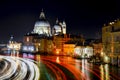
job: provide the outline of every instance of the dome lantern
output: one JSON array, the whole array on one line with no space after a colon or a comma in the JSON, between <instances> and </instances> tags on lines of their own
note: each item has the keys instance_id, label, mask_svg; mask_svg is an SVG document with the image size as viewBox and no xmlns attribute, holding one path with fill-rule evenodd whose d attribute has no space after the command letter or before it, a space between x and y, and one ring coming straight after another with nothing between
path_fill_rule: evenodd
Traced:
<instances>
[{"instance_id":1,"label":"dome lantern","mask_svg":"<svg viewBox=\"0 0 120 80\"><path fill-rule=\"evenodd\" d=\"M45 15L43 11L43 8L40 14L40 19L45 19Z\"/></svg>"}]
</instances>

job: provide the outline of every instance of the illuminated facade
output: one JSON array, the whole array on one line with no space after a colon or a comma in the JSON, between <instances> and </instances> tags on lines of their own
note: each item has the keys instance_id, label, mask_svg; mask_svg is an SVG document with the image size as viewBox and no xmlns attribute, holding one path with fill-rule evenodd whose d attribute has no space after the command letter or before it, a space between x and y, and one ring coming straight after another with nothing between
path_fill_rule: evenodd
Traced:
<instances>
[{"instance_id":1,"label":"illuminated facade","mask_svg":"<svg viewBox=\"0 0 120 80\"><path fill-rule=\"evenodd\" d=\"M111 61L111 63L117 65L115 64L120 64L120 21L118 20L113 21L115 22L111 22L107 25L104 25L102 28L102 37L103 47L103 51L105 54L106 55L110 57Z\"/></svg>"},{"instance_id":2,"label":"illuminated facade","mask_svg":"<svg viewBox=\"0 0 120 80\"><path fill-rule=\"evenodd\" d=\"M93 56L93 47L89 46L76 46L74 50L74 56L76 56L82 58L91 58L89 57Z\"/></svg>"},{"instance_id":3,"label":"illuminated facade","mask_svg":"<svg viewBox=\"0 0 120 80\"><path fill-rule=\"evenodd\" d=\"M19 43L15 41L13 41L13 36L11 36L11 37L8 44L7 45L7 53L11 54L11 56L18 56L19 52L21 49L21 43Z\"/></svg>"},{"instance_id":4,"label":"illuminated facade","mask_svg":"<svg viewBox=\"0 0 120 80\"><path fill-rule=\"evenodd\" d=\"M54 50L54 54L60 55L67 55L65 54L64 53L64 46L65 42L69 41L70 40L70 36L66 34L62 34L64 35L54 35L53 38ZM57 52L57 53L56 54L56 52ZM58 53L59 53L60 54L58 54Z\"/></svg>"},{"instance_id":5,"label":"illuminated facade","mask_svg":"<svg viewBox=\"0 0 120 80\"><path fill-rule=\"evenodd\" d=\"M101 39L97 39L92 43L94 50L94 55L100 57L101 55L101 53L103 49L103 45Z\"/></svg>"},{"instance_id":6,"label":"illuminated facade","mask_svg":"<svg viewBox=\"0 0 120 80\"><path fill-rule=\"evenodd\" d=\"M11 49L9 50L14 50L19 51L21 48L21 43L14 42L10 42L7 46L7 48Z\"/></svg>"},{"instance_id":7,"label":"illuminated facade","mask_svg":"<svg viewBox=\"0 0 120 80\"><path fill-rule=\"evenodd\" d=\"M39 36L38 34L28 34L24 36L24 40L23 43L24 41L23 52L25 51L26 52L35 52L48 53L52 53L53 49L53 46L52 37Z\"/></svg>"},{"instance_id":8,"label":"illuminated facade","mask_svg":"<svg viewBox=\"0 0 120 80\"><path fill-rule=\"evenodd\" d=\"M74 52L75 44L70 43L72 44L66 44L65 42L64 47L64 54L72 56Z\"/></svg>"}]
</instances>

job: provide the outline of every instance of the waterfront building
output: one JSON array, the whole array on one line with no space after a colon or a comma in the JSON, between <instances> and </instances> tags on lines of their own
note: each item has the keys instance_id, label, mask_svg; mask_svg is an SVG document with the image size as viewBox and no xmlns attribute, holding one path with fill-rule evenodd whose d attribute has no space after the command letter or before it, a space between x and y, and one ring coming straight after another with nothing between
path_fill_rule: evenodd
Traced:
<instances>
[{"instance_id":1,"label":"waterfront building","mask_svg":"<svg viewBox=\"0 0 120 80\"><path fill-rule=\"evenodd\" d=\"M74 49L74 56L80 58L91 58L89 57L93 56L93 47L89 45L86 45L80 42L81 43L77 43Z\"/></svg>"},{"instance_id":2,"label":"waterfront building","mask_svg":"<svg viewBox=\"0 0 120 80\"><path fill-rule=\"evenodd\" d=\"M102 28L102 38L103 48L103 52L106 53L104 54L110 58L110 60L111 64L115 65L119 65L118 64L120 65L120 21L119 19L112 22L108 22L110 23L108 25L104 25Z\"/></svg>"}]
</instances>

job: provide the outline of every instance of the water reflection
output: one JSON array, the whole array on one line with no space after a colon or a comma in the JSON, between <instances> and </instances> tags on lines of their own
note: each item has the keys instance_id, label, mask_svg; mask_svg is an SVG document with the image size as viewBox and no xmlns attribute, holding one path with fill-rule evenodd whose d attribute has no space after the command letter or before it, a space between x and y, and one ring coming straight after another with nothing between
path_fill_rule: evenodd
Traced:
<instances>
[{"instance_id":1,"label":"water reflection","mask_svg":"<svg viewBox=\"0 0 120 80\"><path fill-rule=\"evenodd\" d=\"M104 80L110 80L109 69L109 65L107 64L103 65L100 66L101 79Z\"/></svg>"},{"instance_id":2,"label":"water reflection","mask_svg":"<svg viewBox=\"0 0 120 80\"><path fill-rule=\"evenodd\" d=\"M75 67L81 71L82 71L83 74L87 80L90 80L90 74L88 70L87 70L89 67L88 63L86 59L81 59L83 60L75 60ZM80 65L80 63L81 63L81 64ZM83 77L83 79L84 79L84 78Z\"/></svg>"},{"instance_id":3,"label":"water reflection","mask_svg":"<svg viewBox=\"0 0 120 80\"><path fill-rule=\"evenodd\" d=\"M82 59L82 71L85 75L85 68L84 70L85 65L85 61L86 60Z\"/></svg>"},{"instance_id":4,"label":"water reflection","mask_svg":"<svg viewBox=\"0 0 120 80\"><path fill-rule=\"evenodd\" d=\"M100 67L100 71L101 75L100 75L102 80L104 80L104 69L102 64Z\"/></svg>"},{"instance_id":5,"label":"water reflection","mask_svg":"<svg viewBox=\"0 0 120 80\"><path fill-rule=\"evenodd\" d=\"M106 75L105 76L106 80L110 80L109 70L109 66L110 65L106 64L105 64L104 68L105 66L105 71Z\"/></svg>"},{"instance_id":6,"label":"water reflection","mask_svg":"<svg viewBox=\"0 0 120 80\"><path fill-rule=\"evenodd\" d=\"M82 71L88 80L90 79L90 77L89 73L87 69L89 69L89 66L86 59L83 59L82 62Z\"/></svg>"},{"instance_id":7,"label":"water reflection","mask_svg":"<svg viewBox=\"0 0 120 80\"><path fill-rule=\"evenodd\" d=\"M23 53L23 58L35 59L35 55L30 53Z\"/></svg>"},{"instance_id":8,"label":"water reflection","mask_svg":"<svg viewBox=\"0 0 120 80\"><path fill-rule=\"evenodd\" d=\"M10 54L10 56L15 57L19 57L19 51L12 51Z\"/></svg>"},{"instance_id":9,"label":"water reflection","mask_svg":"<svg viewBox=\"0 0 120 80\"><path fill-rule=\"evenodd\" d=\"M40 62L40 55L36 55L36 59L35 60L39 62Z\"/></svg>"},{"instance_id":10,"label":"water reflection","mask_svg":"<svg viewBox=\"0 0 120 80\"><path fill-rule=\"evenodd\" d=\"M44 62L41 62L45 60L43 59L54 61L57 63L63 63L64 61L64 64L71 65L78 69L79 69L80 72L82 72L81 76L82 75L83 75L83 79L88 80L97 80L99 78L101 80L110 80L110 79L114 80L112 79L116 80L120 80L119 76L120 74L120 69L116 67L111 66L107 64L101 65L103 64L98 65L90 63L88 63L86 59L80 59L82 60L71 58L73 57L58 56L45 56L37 54L27 53L13 53L8 55L11 55L15 60L15 57L22 56L20 57L26 58L33 59L37 61L38 62L37 65L41 67L42 65L43 67L41 68L44 68ZM18 61L16 61L16 65L20 64L20 62Z\"/></svg>"},{"instance_id":11,"label":"water reflection","mask_svg":"<svg viewBox=\"0 0 120 80\"><path fill-rule=\"evenodd\" d=\"M56 62L59 63L60 63L60 61L59 57L56 57Z\"/></svg>"},{"instance_id":12,"label":"water reflection","mask_svg":"<svg viewBox=\"0 0 120 80\"><path fill-rule=\"evenodd\" d=\"M80 70L80 66L79 63L82 61L79 60L75 60L75 67Z\"/></svg>"}]
</instances>

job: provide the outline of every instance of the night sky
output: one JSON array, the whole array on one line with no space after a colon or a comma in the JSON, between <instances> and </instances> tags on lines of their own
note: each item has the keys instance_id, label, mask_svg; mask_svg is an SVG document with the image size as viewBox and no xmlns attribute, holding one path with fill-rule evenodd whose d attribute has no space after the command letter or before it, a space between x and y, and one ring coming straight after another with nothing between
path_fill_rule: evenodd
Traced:
<instances>
[{"instance_id":1,"label":"night sky","mask_svg":"<svg viewBox=\"0 0 120 80\"><path fill-rule=\"evenodd\" d=\"M12 35L13 35L15 40L20 41L22 41L22 39L24 35L25 34L32 31L34 27L35 22L39 19L39 16L42 9L44 10L47 19L50 23L52 27L58 17L59 21L65 20L67 25L67 33L81 34L86 38L95 38L99 37L97 33L101 33L101 30L104 23L109 23L107 22L112 21L118 18L120 18L120 8L119 4L120 4L119 0L78 0L12 0L6 1L8 0L2 0L4 1L0 1L0 43L3 42L7 42L9 39L11 34Z\"/></svg>"}]
</instances>

